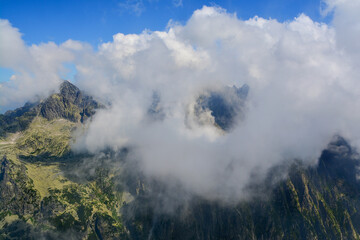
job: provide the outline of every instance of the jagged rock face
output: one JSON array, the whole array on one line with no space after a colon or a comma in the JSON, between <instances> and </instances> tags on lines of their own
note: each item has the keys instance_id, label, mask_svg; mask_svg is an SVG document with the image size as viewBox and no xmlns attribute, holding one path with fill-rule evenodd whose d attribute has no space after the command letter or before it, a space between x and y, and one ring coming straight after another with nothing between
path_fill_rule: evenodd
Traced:
<instances>
[{"instance_id":1,"label":"jagged rock face","mask_svg":"<svg viewBox=\"0 0 360 240\"><path fill-rule=\"evenodd\" d=\"M60 94L53 94L41 102L27 103L23 106L12 111L8 111L4 114L0 114L0 137L4 136L8 133L14 133L18 131L22 131L26 129L35 117L39 115L49 120L60 118L68 119L73 122L83 122L95 114L96 109L105 107L90 96L83 93L74 85L68 81L64 81L60 86Z\"/></svg>"},{"instance_id":2,"label":"jagged rock face","mask_svg":"<svg viewBox=\"0 0 360 240\"><path fill-rule=\"evenodd\" d=\"M60 95L62 96L69 101L75 104L75 105L79 105L82 99L82 94L79 88L72 84L68 81L64 81L60 86Z\"/></svg>"},{"instance_id":3,"label":"jagged rock face","mask_svg":"<svg viewBox=\"0 0 360 240\"><path fill-rule=\"evenodd\" d=\"M29 125L33 119L37 116L37 114L36 105L39 103L27 103L22 107L12 111L8 111L4 114L0 114L0 137L5 136L6 133L13 133L19 131L25 130Z\"/></svg>"},{"instance_id":4,"label":"jagged rock face","mask_svg":"<svg viewBox=\"0 0 360 240\"><path fill-rule=\"evenodd\" d=\"M58 118L63 118L71 120L69 121L78 122L80 119L80 115L79 111L73 103L72 103L67 99L61 96L55 95L53 95L45 100L42 104L40 111L40 114L45 118L49 120L55 119Z\"/></svg>"},{"instance_id":5,"label":"jagged rock face","mask_svg":"<svg viewBox=\"0 0 360 240\"><path fill-rule=\"evenodd\" d=\"M97 108L102 106L91 97L84 94L74 85L67 81L65 81L60 85L60 94L54 94L45 100L41 105L40 110L40 114L44 117L50 120L58 118L64 118L74 122L78 122L79 121L84 122L88 118L92 116Z\"/></svg>"},{"instance_id":6,"label":"jagged rock face","mask_svg":"<svg viewBox=\"0 0 360 240\"><path fill-rule=\"evenodd\" d=\"M246 84L239 88L235 86L231 87L225 87L222 89L215 91L210 91L206 93L199 96L196 103L194 108L195 116L199 117L205 112L210 111L211 115L214 119L214 124L222 129L222 130L227 131L231 130L237 122L244 114L245 101L247 97L249 90L249 86Z\"/></svg>"},{"instance_id":7,"label":"jagged rock face","mask_svg":"<svg viewBox=\"0 0 360 240\"><path fill-rule=\"evenodd\" d=\"M225 87L215 90L206 90L198 96L194 104L190 104L188 111L186 114L185 119L186 124L191 128L191 123L194 119L197 124L202 125L211 124L216 126L225 131L229 131L237 124L238 120L244 117L245 103L249 90L249 86L245 84L239 88L235 86L231 87ZM163 108L160 94L154 90L152 97L151 105L149 107L147 113L149 120L154 121L161 121L165 119L166 115Z\"/></svg>"},{"instance_id":8,"label":"jagged rock face","mask_svg":"<svg viewBox=\"0 0 360 240\"><path fill-rule=\"evenodd\" d=\"M329 145L327 149L323 151L322 155L319 161L319 172L324 175L326 175L329 179L342 179L349 183L354 184L354 186L358 186L360 191L360 186L355 183L359 182L360 171L360 167L359 154L355 152L347 142L341 137L337 136L333 142Z\"/></svg>"},{"instance_id":9,"label":"jagged rock face","mask_svg":"<svg viewBox=\"0 0 360 240\"><path fill-rule=\"evenodd\" d=\"M147 113L150 120L155 121L160 121L164 120L165 116L165 114L161 105L161 98L159 93L155 91L154 90L152 97L152 102L149 108Z\"/></svg>"},{"instance_id":10,"label":"jagged rock face","mask_svg":"<svg viewBox=\"0 0 360 240\"><path fill-rule=\"evenodd\" d=\"M39 207L40 200L35 189L30 180L26 174L24 166L16 166L12 164L8 161L6 157L3 157L0 164L0 208L2 211L7 210L15 213L21 215L29 214L33 214Z\"/></svg>"}]
</instances>

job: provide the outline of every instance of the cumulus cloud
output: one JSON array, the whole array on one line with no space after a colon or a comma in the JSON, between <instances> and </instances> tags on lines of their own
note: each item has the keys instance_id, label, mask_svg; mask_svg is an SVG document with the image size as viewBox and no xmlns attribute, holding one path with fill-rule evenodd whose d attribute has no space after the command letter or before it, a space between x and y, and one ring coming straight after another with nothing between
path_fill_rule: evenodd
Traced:
<instances>
[{"instance_id":1,"label":"cumulus cloud","mask_svg":"<svg viewBox=\"0 0 360 240\"><path fill-rule=\"evenodd\" d=\"M61 80L59 76L67 70L63 68L63 63L73 61L75 48L80 44L70 40L61 45L57 45L53 42L45 43L38 45L26 46L18 29L12 27L8 20L0 20L0 50L2 54L0 58L0 66L14 70L15 74L6 82L2 83L0 91L0 106L12 107L22 105L24 101L31 100L36 95L43 97L57 88Z\"/></svg>"},{"instance_id":2,"label":"cumulus cloud","mask_svg":"<svg viewBox=\"0 0 360 240\"><path fill-rule=\"evenodd\" d=\"M8 20L0 20L0 27L1 33L0 40L1 46L0 44L0 49L3 54L0 58L0 62L1 66L10 68L12 67L16 67L20 59L24 59L25 63L27 59L26 60L27 51L25 45L21 38L21 35L18 29L12 27Z\"/></svg>"},{"instance_id":3,"label":"cumulus cloud","mask_svg":"<svg viewBox=\"0 0 360 240\"><path fill-rule=\"evenodd\" d=\"M351 56L357 58L354 60L360 61L360 42L356 40L360 37L360 17L358 13L360 8L360 2L351 0L326 0L325 3L327 7L326 9L326 13L333 11L334 12L333 23L332 23L336 29L336 37L337 43L339 48L344 50Z\"/></svg>"},{"instance_id":4,"label":"cumulus cloud","mask_svg":"<svg viewBox=\"0 0 360 240\"><path fill-rule=\"evenodd\" d=\"M257 17L244 21L220 8L204 7L194 12L187 24L171 26L166 32L144 32L139 35L115 35L113 41L102 45L92 63L83 69L97 69L103 80L99 83L96 78L89 82L93 73L79 72L78 82L89 91L104 96L113 103L110 108L99 113L91 124L87 135L79 138L78 145L94 152L106 147L120 148L129 145L135 145L145 173L161 179L176 178L190 191L212 198L240 198L246 196L245 188L254 175L265 176L268 168L287 160L300 159L313 164L319 156L321 151L335 134L341 134L356 142L360 136L353 131L360 116L352 111L359 107L359 86L356 79L357 71L351 57L340 47L336 28L312 20L303 14L291 21L282 23ZM184 119L198 96L208 89L217 89L223 86L240 86L246 82L250 87L245 118L226 135L210 124L189 126ZM165 115L162 121L148 123L144 121L154 90L159 94ZM98 85L109 86L101 92ZM98 68L105 62L105 67Z\"/></svg>"},{"instance_id":5,"label":"cumulus cloud","mask_svg":"<svg viewBox=\"0 0 360 240\"><path fill-rule=\"evenodd\" d=\"M335 134L339 134L350 140L357 147L360 143L359 124L360 116L356 111L360 106L359 70L357 64L359 44L355 40L359 32L356 27L360 20L351 7L357 7L355 1L346 0L337 2L328 1L329 7L335 11L333 24L317 23L303 13L291 21L283 22L255 17L244 21L218 7L205 7L195 11L185 25L172 25L165 31L145 31L140 34L116 34L111 42L101 44L96 52L80 43L75 44L65 43L59 46L48 44L26 48L30 56L34 57L34 51L41 55L45 49L67 53L78 69L76 80L79 87L108 103L109 107L98 112L84 135L78 136L74 149L96 152L109 147L115 149L131 146L139 161L141 169L146 175L166 182L170 179L177 181L188 191L211 199L241 199L247 196L246 188L253 178L263 179L270 168L285 161L300 159L309 164L315 163L321 152ZM205 121L186 121L199 97L234 85L238 87L249 84L250 90L243 109L243 116L229 132L220 131L213 123L211 113L204 112ZM153 103L155 93L163 117L149 122L149 109ZM343 29L350 22L348 29Z\"/></svg>"}]
</instances>

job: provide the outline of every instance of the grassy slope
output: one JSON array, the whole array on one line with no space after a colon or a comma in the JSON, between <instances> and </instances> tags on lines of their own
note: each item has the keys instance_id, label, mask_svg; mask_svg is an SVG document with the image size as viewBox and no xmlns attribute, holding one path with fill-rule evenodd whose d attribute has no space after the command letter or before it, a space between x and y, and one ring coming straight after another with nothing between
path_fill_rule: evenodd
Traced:
<instances>
[{"instance_id":1,"label":"grassy slope","mask_svg":"<svg viewBox=\"0 0 360 240\"><path fill-rule=\"evenodd\" d=\"M72 131L79 125L68 120L58 119L49 121L37 116L26 131L11 134L6 138L0 139L0 157L5 154L14 167L12 174L15 176L21 165L25 166L29 181L28 186L36 190L45 212L42 216L28 213L21 215L10 211L0 212L0 225L2 229L19 219L46 229L54 229L65 231L72 229L87 236L96 236L94 226L100 222L99 229L109 235L118 233L123 234L127 231L124 227L120 212L126 201L131 203L127 206L141 209L149 203L136 200L132 202L133 196L126 192L119 192L114 190L114 177L112 173L98 169L93 180L83 183L74 182L66 177L61 168L62 163L55 160L69 151ZM327 236L336 239L360 239L358 225L355 218L360 208L352 198L351 191L346 190L344 180L336 180L332 182L311 171L299 168L289 178L275 190L275 197L269 202L256 202L240 204L234 208L228 209L207 203L202 203L194 208L185 219L161 220L157 220L160 225L162 221L176 221L163 226L158 225L158 232L154 232L154 237L164 238L183 239L185 233L194 234L201 237L211 236L216 238L217 234L228 234L228 237L242 234L244 239L254 236L261 236L266 239L271 238L299 239L306 238L323 238ZM151 209L137 213L128 225L132 228L132 238L145 238L155 224L152 219L158 219L151 215ZM25 161L18 156L33 157ZM46 209L51 209L47 216ZM204 216L214 216L209 218Z\"/></svg>"},{"instance_id":2,"label":"grassy slope","mask_svg":"<svg viewBox=\"0 0 360 240\"><path fill-rule=\"evenodd\" d=\"M19 152L26 156L31 156L46 155L50 157L60 157L70 151L70 147L71 133L75 128L76 124L67 120L63 119L57 119L50 121L40 117L36 117L30 125L28 129L23 132L18 138L16 142L16 147Z\"/></svg>"},{"instance_id":3,"label":"grassy slope","mask_svg":"<svg viewBox=\"0 0 360 240\"><path fill-rule=\"evenodd\" d=\"M61 169L61 162L55 161L60 157L67 153L70 149L71 135L72 131L77 127L77 124L64 119L57 119L49 121L37 116L25 131L8 135L8 137L0 139L0 156L6 155L8 160L15 166L19 168L22 164L26 169L26 173L37 192L44 206L60 206L58 210L53 210L47 220L40 219L44 228L65 230L76 225L82 231L91 235L90 225L89 221L100 218L111 222L111 226L117 228L116 232L123 232L122 222L119 214L119 210L125 200L129 199L128 193L114 192L112 179L110 174L105 177L98 177L93 181L82 184L73 182L65 177ZM24 216L15 217L11 211L6 213L2 212L4 216L0 218L0 225L8 224ZM20 156L25 157L26 160L21 160ZM41 158L35 158L39 156L45 156ZM35 215L30 218L36 218Z\"/></svg>"},{"instance_id":4,"label":"grassy slope","mask_svg":"<svg viewBox=\"0 0 360 240\"><path fill-rule=\"evenodd\" d=\"M69 143L71 138L71 132L75 125L75 124L67 120L61 119L50 121L40 117L36 117L27 130L10 135L6 138L0 141L0 155L4 155L15 164L25 164L27 175L31 178L36 188L39 192L41 197L48 196L48 188L56 188L61 189L66 185L70 184L69 180L65 179L59 168L59 162L48 163L20 161L18 157L19 155L26 156L36 156L42 154L46 154L52 157L57 157L62 155L69 151L70 147Z\"/></svg>"}]
</instances>

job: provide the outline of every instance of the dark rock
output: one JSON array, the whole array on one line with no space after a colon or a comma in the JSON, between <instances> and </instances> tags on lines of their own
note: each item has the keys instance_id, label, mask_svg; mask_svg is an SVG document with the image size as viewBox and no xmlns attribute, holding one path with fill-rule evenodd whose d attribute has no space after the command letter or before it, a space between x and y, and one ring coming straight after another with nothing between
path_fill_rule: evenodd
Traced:
<instances>
[{"instance_id":1,"label":"dark rock","mask_svg":"<svg viewBox=\"0 0 360 240\"><path fill-rule=\"evenodd\" d=\"M66 79L60 86L60 95L62 96L70 102L75 103L73 104L77 105L81 102L82 98L82 94L79 88L74 85L68 81Z\"/></svg>"},{"instance_id":2,"label":"dark rock","mask_svg":"<svg viewBox=\"0 0 360 240\"><path fill-rule=\"evenodd\" d=\"M96 213L94 216L94 228L96 236L100 239L129 239L129 238L126 233L124 228L115 226L114 223L115 223L114 219L107 215Z\"/></svg>"},{"instance_id":3,"label":"dark rock","mask_svg":"<svg viewBox=\"0 0 360 240\"><path fill-rule=\"evenodd\" d=\"M36 107L38 104L38 102L34 103L27 102L23 107L19 108L16 109L12 111L8 111L4 114L0 114L0 137L5 136L7 132L8 133L14 133L18 131L22 131L25 130L32 121L37 115L37 111Z\"/></svg>"},{"instance_id":4,"label":"dark rock","mask_svg":"<svg viewBox=\"0 0 360 240\"><path fill-rule=\"evenodd\" d=\"M83 122L92 117L95 113L97 109L105 107L90 96L83 93L74 85L68 81L64 81L60 86L60 94L53 94L41 102L27 103L23 106L12 111L8 111L4 114L0 114L0 137L4 137L8 133L13 133L25 130L37 115L39 115L50 120L60 118L64 118L74 122Z\"/></svg>"},{"instance_id":5,"label":"dark rock","mask_svg":"<svg viewBox=\"0 0 360 240\"><path fill-rule=\"evenodd\" d=\"M159 93L155 91L154 90L152 97L152 101L151 105L148 110L148 117L153 121L160 121L164 120L165 116L164 110L163 109L161 105L161 98Z\"/></svg>"},{"instance_id":6,"label":"dark rock","mask_svg":"<svg viewBox=\"0 0 360 240\"><path fill-rule=\"evenodd\" d=\"M104 107L92 98L92 97L82 93L76 86L72 84L68 81L64 81L61 85L59 94L54 94L49 97L42 103L41 102L40 113L41 115L49 120L60 118L64 118L74 122L83 122L90 117L95 114L95 110L102 107Z\"/></svg>"},{"instance_id":7,"label":"dark rock","mask_svg":"<svg viewBox=\"0 0 360 240\"><path fill-rule=\"evenodd\" d=\"M240 89L235 86L231 87L225 87L218 91L211 91L208 93L199 97L197 101L197 105L195 107L195 114L198 115L202 112L209 110L211 111L211 114L214 118L215 124L225 131L229 131L234 127L237 122L238 118L242 117L238 115L244 115L244 109L245 101L247 97L249 90L249 86L245 84Z\"/></svg>"},{"instance_id":8,"label":"dark rock","mask_svg":"<svg viewBox=\"0 0 360 240\"><path fill-rule=\"evenodd\" d=\"M12 164L6 157L3 157L0 164L0 210L7 210L13 213L20 215L30 214L39 209L40 197L37 191L35 190L31 180L26 174L25 166L21 165L20 166Z\"/></svg>"},{"instance_id":9,"label":"dark rock","mask_svg":"<svg viewBox=\"0 0 360 240\"><path fill-rule=\"evenodd\" d=\"M77 108L77 106L70 102L69 99L65 98L60 95L54 94L46 99L41 105L40 111L40 115L49 120L60 118L68 119L69 120L74 122L78 122L80 119L80 109Z\"/></svg>"},{"instance_id":10,"label":"dark rock","mask_svg":"<svg viewBox=\"0 0 360 240\"><path fill-rule=\"evenodd\" d=\"M345 139L337 135L333 140L328 146L328 148L323 151L321 156L319 160L318 170L319 174L326 175L330 179L342 179L349 183L355 184L358 183L360 191L360 184L358 179L360 175L360 165L359 156L352 148Z\"/></svg>"}]
</instances>

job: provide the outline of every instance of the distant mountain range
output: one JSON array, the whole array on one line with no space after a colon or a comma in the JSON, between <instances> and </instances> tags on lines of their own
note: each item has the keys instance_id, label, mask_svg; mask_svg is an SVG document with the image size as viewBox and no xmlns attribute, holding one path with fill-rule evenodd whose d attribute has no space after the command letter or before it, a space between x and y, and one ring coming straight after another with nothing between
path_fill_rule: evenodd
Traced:
<instances>
[{"instance_id":1,"label":"distant mountain range","mask_svg":"<svg viewBox=\"0 0 360 240\"><path fill-rule=\"evenodd\" d=\"M61 84L58 92L39 102L26 104L22 107L0 115L0 239L204 239L360 239L360 184L359 180L360 156L342 137L337 136L323 152L316 166L305 166L298 160L289 165L275 167L269 173L265 183L248 187L250 191L255 193L253 198L230 204L207 200L199 196L193 196L190 200L182 202L176 196L167 195L167 188L163 183L145 177L137 167L136 162L127 161L127 156L133 149L122 149L116 152L109 150L96 154L85 153L79 154L71 152L70 145L73 140L73 133L76 129L83 128L83 123L90 120L98 108L105 108L102 104L85 94L70 82L66 81ZM236 124L234 119L242 114L249 87L245 85L240 88L226 88L221 91L211 91L199 97L194 110L198 114L204 111L210 111L216 125L226 132ZM163 118L159 98L155 93L148 113L157 120ZM167 200L173 204L171 212L162 209ZM278 179L279 172L289 172L285 179ZM184 194L180 186L176 194Z\"/></svg>"}]
</instances>

